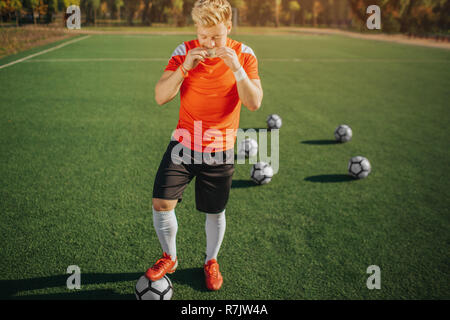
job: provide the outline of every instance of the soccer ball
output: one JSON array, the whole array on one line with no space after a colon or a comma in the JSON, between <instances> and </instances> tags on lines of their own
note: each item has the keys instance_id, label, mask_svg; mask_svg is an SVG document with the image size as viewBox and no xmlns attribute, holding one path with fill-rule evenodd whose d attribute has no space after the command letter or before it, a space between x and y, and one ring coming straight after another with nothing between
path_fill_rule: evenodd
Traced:
<instances>
[{"instance_id":1,"label":"soccer ball","mask_svg":"<svg viewBox=\"0 0 450 320\"><path fill-rule=\"evenodd\" d=\"M369 161L365 158L361 156L358 156L351 158L348 164L348 170L350 175L356 178L360 179L365 178L370 174L371 170L371 165Z\"/></svg>"},{"instance_id":2,"label":"soccer ball","mask_svg":"<svg viewBox=\"0 0 450 320\"><path fill-rule=\"evenodd\" d=\"M258 150L258 146L257 142L253 139L249 138L245 138L240 144L238 150L238 154L243 155L241 154L245 154L246 157L251 157L256 156Z\"/></svg>"},{"instance_id":3,"label":"soccer ball","mask_svg":"<svg viewBox=\"0 0 450 320\"><path fill-rule=\"evenodd\" d=\"M334 134L336 141L341 142L347 142L351 140L352 136L352 130L349 126L344 124L345 125L339 125L335 130Z\"/></svg>"},{"instance_id":4,"label":"soccer ball","mask_svg":"<svg viewBox=\"0 0 450 320\"><path fill-rule=\"evenodd\" d=\"M166 275L162 278L158 280L153 282L144 275L138 279L135 289L135 293L137 300L170 300L173 294L173 288L172 284L170 280Z\"/></svg>"},{"instance_id":5,"label":"soccer ball","mask_svg":"<svg viewBox=\"0 0 450 320\"><path fill-rule=\"evenodd\" d=\"M282 120L280 116L276 114L271 114L267 119L267 123L268 129L279 129L282 125Z\"/></svg>"},{"instance_id":6,"label":"soccer ball","mask_svg":"<svg viewBox=\"0 0 450 320\"><path fill-rule=\"evenodd\" d=\"M251 179L256 183L260 185L269 183L270 182L272 178L274 173L272 167L267 163L263 162L259 162L255 164L254 164L251 169Z\"/></svg>"}]
</instances>

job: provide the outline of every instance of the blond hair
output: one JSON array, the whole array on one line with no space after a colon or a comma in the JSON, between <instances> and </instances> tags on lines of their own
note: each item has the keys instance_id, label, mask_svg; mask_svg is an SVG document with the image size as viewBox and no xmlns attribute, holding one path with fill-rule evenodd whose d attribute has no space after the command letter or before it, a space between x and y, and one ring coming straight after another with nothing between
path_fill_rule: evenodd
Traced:
<instances>
[{"instance_id":1,"label":"blond hair","mask_svg":"<svg viewBox=\"0 0 450 320\"><path fill-rule=\"evenodd\" d=\"M231 24L232 14L232 8L230 4L227 0L197 0L192 10L192 17L194 22L197 26L206 27L212 27L219 24L223 22L226 25Z\"/></svg>"}]
</instances>

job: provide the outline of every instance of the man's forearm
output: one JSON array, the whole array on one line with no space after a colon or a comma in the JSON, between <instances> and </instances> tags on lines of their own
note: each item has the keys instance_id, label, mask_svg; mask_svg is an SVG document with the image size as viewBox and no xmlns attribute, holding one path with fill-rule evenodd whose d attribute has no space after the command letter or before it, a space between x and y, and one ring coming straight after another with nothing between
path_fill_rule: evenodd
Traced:
<instances>
[{"instance_id":1,"label":"man's forearm","mask_svg":"<svg viewBox=\"0 0 450 320\"><path fill-rule=\"evenodd\" d=\"M260 108L263 96L262 90L257 86L247 77L245 79L238 82L237 83L238 92L240 99L244 105L251 111L255 111Z\"/></svg>"},{"instance_id":2,"label":"man's forearm","mask_svg":"<svg viewBox=\"0 0 450 320\"><path fill-rule=\"evenodd\" d=\"M172 73L165 79L160 80L155 87L155 99L158 104L162 105L172 100L177 94L179 90L184 79L183 74L179 69Z\"/></svg>"}]
</instances>

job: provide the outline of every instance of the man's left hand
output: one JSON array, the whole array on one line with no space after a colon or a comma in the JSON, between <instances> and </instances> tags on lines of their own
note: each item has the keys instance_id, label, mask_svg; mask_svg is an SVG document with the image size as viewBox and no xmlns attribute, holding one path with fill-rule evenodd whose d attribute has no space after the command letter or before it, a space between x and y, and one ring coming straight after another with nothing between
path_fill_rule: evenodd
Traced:
<instances>
[{"instance_id":1,"label":"man's left hand","mask_svg":"<svg viewBox=\"0 0 450 320\"><path fill-rule=\"evenodd\" d=\"M235 50L228 47L221 47L216 49L216 54L219 58L223 59L225 64L234 72L238 71L241 66Z\"/></svg>"}]
</instances>

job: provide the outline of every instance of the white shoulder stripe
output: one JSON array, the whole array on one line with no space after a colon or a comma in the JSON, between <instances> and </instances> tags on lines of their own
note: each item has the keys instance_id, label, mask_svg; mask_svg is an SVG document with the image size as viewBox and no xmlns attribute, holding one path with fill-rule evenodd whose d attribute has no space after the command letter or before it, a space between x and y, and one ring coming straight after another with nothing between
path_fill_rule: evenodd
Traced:
<instances>
[{"instance_id":1,"label":"white shoulder stripe","mask_svg":"<svg viewBox=\"0 0 450 320\"><path fill-rule=\"evenodd\" d=\"M181 44L176 48L172 54L172 56L170 57L181 55L181 56L186 55L186 47L184 43L182 44Z\"/></svg>"},{"instance_id":2,"label":"white shoulder stripe","mask_svg":"<svg viewBox=\"0 0 450 320\"><path fill-rule=\"evenodd\" d=\"M241 51L243 53L248 53L252 55L256 58L256 56L254 52L251 48L244 44L242 44Z\"/></svg>"}]
</instances>

